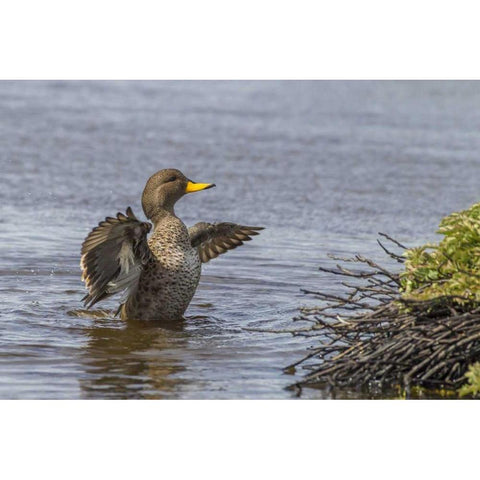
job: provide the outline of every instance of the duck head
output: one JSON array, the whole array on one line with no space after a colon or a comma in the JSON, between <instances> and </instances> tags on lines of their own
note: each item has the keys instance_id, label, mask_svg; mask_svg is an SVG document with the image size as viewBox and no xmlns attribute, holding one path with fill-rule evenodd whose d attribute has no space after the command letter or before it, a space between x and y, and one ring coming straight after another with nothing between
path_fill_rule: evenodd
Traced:
<instances>
[{"instance_id":1,"label":"duck head","mask_svg":"<svg viewBox=\"0 0 480 480\"><path fill-rule=\"evenodd\" d=\"M142 208L147 218L152 220L166 212L174 213L173 209L176 202L186 194L211 188L216 184L200 183L196 183L188 179L183 173L176 169L164 169L159 171L150 177L147 182L142 197Z\"/></svg>"}]
</instances>

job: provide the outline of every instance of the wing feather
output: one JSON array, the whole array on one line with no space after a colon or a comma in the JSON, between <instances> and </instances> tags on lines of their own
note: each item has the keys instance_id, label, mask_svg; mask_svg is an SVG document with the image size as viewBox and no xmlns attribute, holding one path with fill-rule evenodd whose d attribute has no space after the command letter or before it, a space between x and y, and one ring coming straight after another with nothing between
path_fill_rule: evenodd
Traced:
<instances>
[{"instance_id":1,"label":"wing feather","mask_svg":"<svg viewBox=\"0 0 480 480\"><path fill-rule=\"evenodd\" d=\"M224 253L241 245L245 242L251 240L253 235L258 235L260 230L264 227L245 226L227 222L212 224L204 222L200 222L189 229L189 232L192 246L197 248L202 262L205 263L214 258Z\"/></svg>"},{"instance_id":2,"label":"wing feather","mask_svg":"<svg viewBox=\"0 0 480 480\"><path fill-rule=\"evenodd\" d=\"M136 287L144 264L151 258L151 253L147 243L147 235L151 228L151 224L147 222L142 222L137 219L129 206L124 214L119 212L116 217L108 217L92 230L82 244L80 265L82 270L82 279L85 283L88 293L83 299L88 309L99 301L109 296L122 291L129 293Z\"/></svg>"}]
</instances>

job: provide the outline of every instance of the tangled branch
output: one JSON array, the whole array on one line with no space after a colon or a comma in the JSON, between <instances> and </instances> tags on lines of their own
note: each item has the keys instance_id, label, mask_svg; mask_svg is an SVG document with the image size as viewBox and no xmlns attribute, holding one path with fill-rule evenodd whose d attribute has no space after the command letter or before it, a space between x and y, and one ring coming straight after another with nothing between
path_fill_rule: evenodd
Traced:
<instances>
[{"instance_id":1,"label":"tangled branch","mask_svg":"<svg viewBox=\"0 0 480 480\"><path fill-rule=\"evenodd\" d=\"M309 370L306 376L292 387L301 388L307 386L319 387L328 385L332 387L400 387L408 391L413 385L428 388L456 389L465 382L465 374L470 364L480 360L480 308L458 302L455 296L445 296L422 301L403 298L400 293L401 282L399 273L392 272L373 261L360 255L349 258L332 257L340 262L334 269L320 267L321 271L344 278L345 295L338 295L317 291L303 290L307 294L312 295L321 301L319 306L302 309L301 314L297 319L313 321L311 327L301 329L298 334L320 337L320 345L311 349L305 357L287 367L287 371L300 366ZM392 251L390 245L397 249L406 250L405 246L385 234L379 234L389 242L389 247L378 241L384 252L398 263L404 263L402 255Z\"/></svg>"}]
</instances>

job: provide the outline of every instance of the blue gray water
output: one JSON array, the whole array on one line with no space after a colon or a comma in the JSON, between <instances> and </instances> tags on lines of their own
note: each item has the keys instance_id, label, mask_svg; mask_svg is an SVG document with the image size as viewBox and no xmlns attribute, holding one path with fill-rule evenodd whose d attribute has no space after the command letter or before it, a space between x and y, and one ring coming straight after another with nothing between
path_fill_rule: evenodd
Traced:
<instances>
[{"instance_id":1,"label":"blue gray water","mask_svg":"<svg viewBox=\"0 0 480 480\"><path fill-rule=\"evenodd\" d=\"M300 358L312 340L258 330L290 328L298 307L314 303L299 291L303 287L340 291L337 281L317 271L317 266L330 264L327 253L347 254L360 253L383 259L375 242L377 231L384 231L410 245L432 239L441 216L479 201L480 83L474 82L64 82L0 82L0 154L2 174L0 232L2 259L0 266L0 398L292 398L286 387L301 375L284 375L281 368ZM176 329L128 325L113 317L76 315L84 292L78 263L81 242L90 229L106 216L131 206L141 216L140 196L146 179L158 169L174 166L196 181L217 183L217 188L183 198L176 211L188 226L198 221L229 221L266 226L266 230L252 242L205 265L200 287L187 313L190 318ZM306 391L305 397L319 397L322 392ZM116 308L114 299L99 308Z\"/></svg>"}]
</instances>

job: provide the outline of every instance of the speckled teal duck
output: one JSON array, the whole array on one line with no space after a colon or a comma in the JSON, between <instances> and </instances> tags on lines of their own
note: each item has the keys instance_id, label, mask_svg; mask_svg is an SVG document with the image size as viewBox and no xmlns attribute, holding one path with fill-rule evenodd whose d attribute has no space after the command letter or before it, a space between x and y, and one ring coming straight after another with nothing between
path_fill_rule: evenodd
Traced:
<instances>
[{"instance_id":1,"label":"speckled teal duck","mask_svg":"<svg viewBox=\"0 0 480 480\"><path fill-rule=\"evenodd\" d=\"M208 189L216 185L191 182L177 169L165 169L154 174L148 180L142 195L142 207L147 218L153 222L153 234L146 238L152 228L152 223L139 221L128 206L126 214L118 213L116 218L108 217L93 229L82 244L81 257L82 278L89 292L83 299L88 308L108 297L120 292L124 293L119 310L122 318L152 321L169 321L181 319L195 292L200 278L202 264L219 255L242 244L264 228L225 223L214 224L201 222L188 229L174 213L174 204L186 194Z\"/></svg>"}]
</instances>

